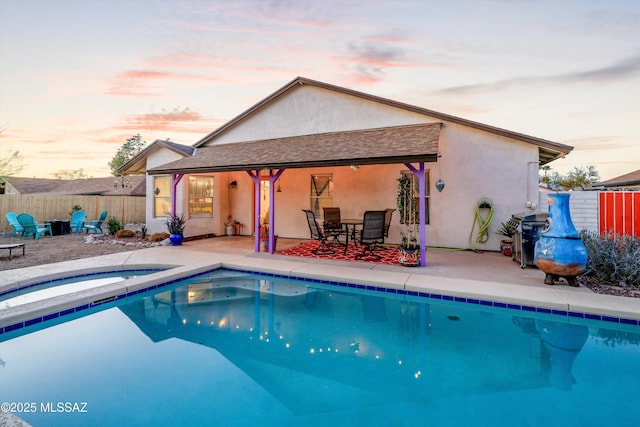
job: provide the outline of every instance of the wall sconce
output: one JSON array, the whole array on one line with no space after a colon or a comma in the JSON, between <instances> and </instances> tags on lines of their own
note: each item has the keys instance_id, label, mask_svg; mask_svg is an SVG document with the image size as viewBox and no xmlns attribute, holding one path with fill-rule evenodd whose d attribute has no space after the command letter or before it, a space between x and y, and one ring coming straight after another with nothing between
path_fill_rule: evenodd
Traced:
<instances>
[{"instance_id":1,"label":"wall sconce","mask_svg":"<svg viewBox=\"0 0 640 427\"><path fill-rule=\"evenodd\" d=\"M159 196L160 190L157 186L154 190L154 194L157 196L158 194Z\"/></svg>"},{"instance_id":2,"label":"wall sconce","mask_svg":"<svg viewBox=\"0 0 640 427\"><path fill-rule=\"evenodd\" d=\"M229 185L231 186L229 187L233 189L237 187L237 181L233 180L235 181L231 181Z\"/></svg>"},{"instance_id":3,"label":"wall sconce","mask_svg":"<svg viewBox=\"0 0 640 427\"><path fill-rule=\"evenodd\" d=\"M359 167L358 165L351 165L349 166L351 170L355 172L356 171L360 168Z\"/></svg>"},{"instance_id":4,"label":"wall sconce","mask_svg":"<svg viewBox=\"0 0 640 427\"><path fill-rule=\"evenodd\" d=\"M445 184L443 180L441 179L439 179L436 183L435 185L438 192L442 192L445 186Z\"/></svg>"}]
</instances>

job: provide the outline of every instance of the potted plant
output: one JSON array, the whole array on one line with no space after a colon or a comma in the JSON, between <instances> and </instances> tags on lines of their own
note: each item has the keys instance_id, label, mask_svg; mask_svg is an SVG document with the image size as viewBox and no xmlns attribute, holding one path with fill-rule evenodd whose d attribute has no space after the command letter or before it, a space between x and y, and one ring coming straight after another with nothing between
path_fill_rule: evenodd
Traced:
<instances>
[{"instance_id":1,"label":"potted plant","mask_svg":"<svg viewBox=\"0 0 640 427\"><path fill-rule=\"evenodd\" d=\"M414 194L414 183L413 176L402 173L398 181L398 190L396 202L402 228L401 233L401 242L399 246L399 263L404 266L411 267L420 265L420 246L417 239L419 227L418 220L418 201Z\"/></svg>"},{"instance_id":2,"label":"potted plant","mask_svg":"<svg viewBox=\"0 0 640 427\"><path fill-rule=\"evenodd\" d=\"M513 253L513 244L512 239L517 231L516 227L508 223L502 222L500 228L495 232L498 234L508 238L501 241L500 249L505 256L511 256Z\"/></svg>"},{"instance_id":3,"label":"potted plant","mask_svg":"<svg viewBox=\"0 0 640 427\"><path fill-rule=\"evenodd\" d=\"M169 238L172 246L177 246L181 245L184 238L183 234L186 222L184 215L171 214L167 219L166 223L170 236Z\"/></svg>"}]
</instances>

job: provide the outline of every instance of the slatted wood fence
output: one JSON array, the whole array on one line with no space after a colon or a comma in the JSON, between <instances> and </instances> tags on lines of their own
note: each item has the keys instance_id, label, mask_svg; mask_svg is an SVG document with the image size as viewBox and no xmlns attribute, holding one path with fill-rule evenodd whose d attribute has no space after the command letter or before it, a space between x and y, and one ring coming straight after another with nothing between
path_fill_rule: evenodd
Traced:
<instances>
[{"instance_id":1,"label":"slatted wood fence","mask_svg":"<svg viewBox=\"0 0 640 427\"><path fill-rule=\"evenodd\" d=\"M79 205L86 212L88 220L97 219L100 213L105 209L108 213L107 219L114 217L124 224L131 223L143 223L145 219L145 198L132 196L100 196L35 194L21 195L5 194L0 196L0 232L4 230L12 230L5 218L6 212L13 212L17 214L24 212L31 214L39 222L55 219L70 219L70 213L74 205Z\"/></svg>"}]
</instances>

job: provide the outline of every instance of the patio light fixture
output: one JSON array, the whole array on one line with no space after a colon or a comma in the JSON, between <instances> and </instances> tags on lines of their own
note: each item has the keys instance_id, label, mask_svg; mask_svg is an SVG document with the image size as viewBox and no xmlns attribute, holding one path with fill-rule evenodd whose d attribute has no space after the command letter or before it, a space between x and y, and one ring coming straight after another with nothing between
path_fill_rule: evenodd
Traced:
<instances>
[{"instance_id":1,"label":"patio light fixture","mask_svg":"<svg viewBox=\"0 0 640 427\"><path fill-rule=\"evenodd\" d=\"M441 179L439 179L436 183L435 185L437 190L440 192L442 192L445 186L445 184L443 180Z\"/></svg>"}]
</instances>

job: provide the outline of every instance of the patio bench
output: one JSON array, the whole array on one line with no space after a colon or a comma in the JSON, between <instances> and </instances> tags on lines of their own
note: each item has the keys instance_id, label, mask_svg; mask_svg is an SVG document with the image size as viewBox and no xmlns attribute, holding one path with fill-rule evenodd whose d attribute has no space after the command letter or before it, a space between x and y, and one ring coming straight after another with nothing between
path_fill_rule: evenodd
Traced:
<instances>
[{"instance_id":1,"label":"patio bench","mask_svg":"<svg viewBox=\"0 0 640 427\"><path fill-rule=\"evenodd\" d=\"M10 261L12 259L13 249L17 248L22 247L22 254L24 257L25 253L25 244L23 243L13 243L9 244L0 244L0 249L8 249L9 251L9 257Z\"/></svg>"}]
</instances>

